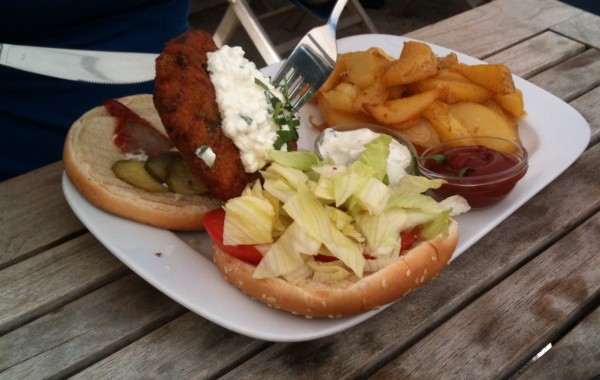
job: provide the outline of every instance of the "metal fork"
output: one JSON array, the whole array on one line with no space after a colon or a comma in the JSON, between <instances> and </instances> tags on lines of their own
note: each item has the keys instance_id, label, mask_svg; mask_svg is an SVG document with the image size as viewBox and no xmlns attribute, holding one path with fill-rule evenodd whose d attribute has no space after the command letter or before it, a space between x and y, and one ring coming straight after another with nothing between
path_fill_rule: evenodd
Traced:
<instances>
[{"instance_id":1,"label":"metal fork","mask_svg":"<svg viewBox=\"0 0 600 380\"><path fill-rule=\"evenodd\" d=\"M299 109L310 97L314 92L318 90L330 75L333 70L337 57L336 30L338 20L348 0L338 0L335 5L326 24L312 29L303 37L275 76L272 82L275 86L287 85L288 100L295 109Z\"/></svg>"}]
</instances>

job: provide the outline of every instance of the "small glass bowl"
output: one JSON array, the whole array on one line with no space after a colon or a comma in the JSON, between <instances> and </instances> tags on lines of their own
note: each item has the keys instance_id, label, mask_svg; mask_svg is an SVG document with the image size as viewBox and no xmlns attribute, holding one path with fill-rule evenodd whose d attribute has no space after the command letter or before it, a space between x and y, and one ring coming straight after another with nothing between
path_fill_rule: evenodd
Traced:
<instances>
[{"instance_id":1,"label":"small glass bowl","mask_svg":"<svg viewBox=\"0 0 600 380\"><path fill-rule=\"evenodd\" d=\"M404 137L397 131L377 124L361 123L350 123L346 124L342 124L329 127L323 130L316 138L314 144L314 150L318 157L323 160L325 156L321 151L321 145L326 133L331 130L341 132L357 130L365 128L377 133L390 135L393 138L408 149L412 158L411 165L406 170L407 173L414 174L416 150L412 143Z\"/></svg>"},{"instance_id":2,"label":"small glass bowl","mask_svg":"<svg viewBox=\"0 0 600 380\"><path fill-rule=\"evenodd\" d=\"M417 160L418 169L421 175L431 179L442 179L446 181L440 188L431 190L435 198L440 200L456 194L463 196L468 202L472 209L477 209L489 207L503 200L513 189L518 181L524 176L528 168L528 155L526 149L519 143L506 139L494 137L467 137L452 140L444 141L426 149ZM443 171L431 156L444 155L451 150L474 151L476 147L484 147L495 153L493 160L505 161L510 160L515 162L511 166L496 168L485 174L469 174L469 168L462 174L450 174ZM498 151L509 159L499 159ZM468 168L468 159L463 168ZM488 157L487 153L480 153Z\"/></svg>"}]
</instances>

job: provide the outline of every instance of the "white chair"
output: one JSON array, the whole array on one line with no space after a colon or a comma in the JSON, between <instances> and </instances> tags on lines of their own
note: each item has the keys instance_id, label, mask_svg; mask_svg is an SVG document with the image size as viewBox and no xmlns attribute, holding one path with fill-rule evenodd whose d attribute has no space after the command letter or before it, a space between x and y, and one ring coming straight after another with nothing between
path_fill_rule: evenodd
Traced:
<instances>
[{"instance_id":1,"label":"white chair","mask_svg":"<svg viewBox=\"0 0 600 380\"><path fill-rule=\"evenodd\" d=\"M247 0L228 0L228 8L214 34L213 37L217 45L220 46L227 44L239 24L243 27L256 47L262 57L268 65L281 61L281 54L292 50L299 40L299 38L275 46L260 21L270 17L274 17L297 7L293 1L280 8L272 10L258 17L254 13ZM345 13L338 26L338 30L356 24L361 24L366 31L372 33L376 33L377 29L366 13L358 0L349 0ZM352 12L351 17L346 15L348 11Z\"/></svg>"}]
</instances>

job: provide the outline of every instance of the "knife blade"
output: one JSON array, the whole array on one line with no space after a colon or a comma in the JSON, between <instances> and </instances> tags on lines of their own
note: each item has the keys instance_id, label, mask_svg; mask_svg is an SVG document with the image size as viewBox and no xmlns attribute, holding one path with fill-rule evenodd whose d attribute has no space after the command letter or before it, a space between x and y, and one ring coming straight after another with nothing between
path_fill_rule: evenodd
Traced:
<instances>
[{"instance_id":1,"label":"knife blade","mask_svg":"<svg viewBox=\"0 0 600 380\"><path fill-rule=\"evenodd\" d=\"M144 82L154 80L155 76L155 60L159 55L148 53L132 53L51 48L6 44L0 43L0 64L25 71L62 79L104 84L127 84Z\"/></svg>"}]
</instances>

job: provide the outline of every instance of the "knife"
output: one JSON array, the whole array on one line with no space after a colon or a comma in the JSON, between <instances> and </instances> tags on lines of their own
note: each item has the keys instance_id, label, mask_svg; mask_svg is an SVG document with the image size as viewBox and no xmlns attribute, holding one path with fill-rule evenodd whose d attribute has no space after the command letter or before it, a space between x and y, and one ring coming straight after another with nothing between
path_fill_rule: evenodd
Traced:
<instances>
[{"instance_id":1,"label":"knife","mask_svg":"<svg viewBox=\"0 0 600 380\"><path fill-rule=\"evenodd\" d=\"M158 56L157 54L78 50L25 46L0 43L0 64L21 70L62 79L104 84L122 84L137 83L154 80L155 76L155 60Z\"/></svg>"}]
</instances>

